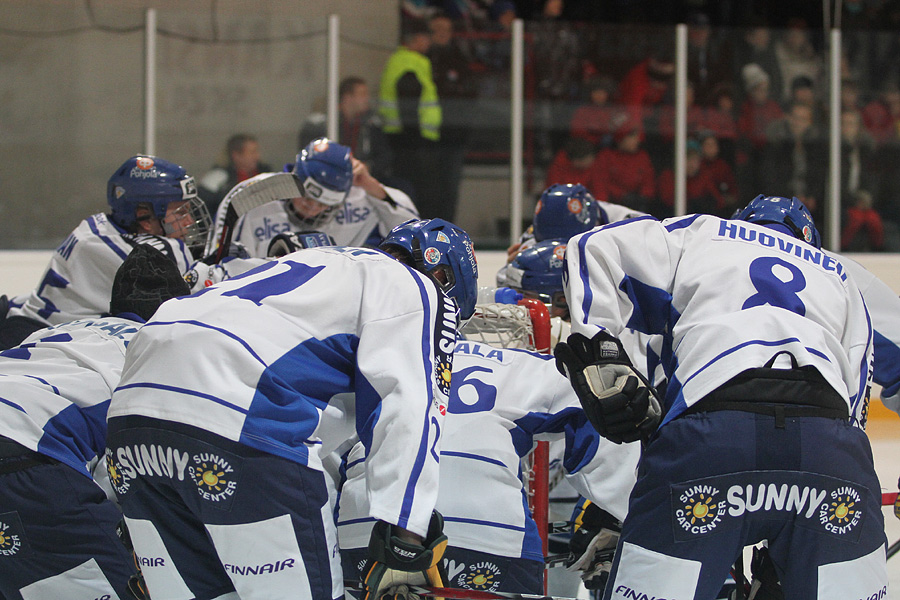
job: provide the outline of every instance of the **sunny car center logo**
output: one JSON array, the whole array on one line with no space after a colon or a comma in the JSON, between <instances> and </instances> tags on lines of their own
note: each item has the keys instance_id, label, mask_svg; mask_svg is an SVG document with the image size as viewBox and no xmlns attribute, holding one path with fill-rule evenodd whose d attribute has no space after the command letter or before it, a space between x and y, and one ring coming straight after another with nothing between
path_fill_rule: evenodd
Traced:
<instances>
[{"instance_id":1,"label":"sunny car center logo","mask_svg":"<svg viewBox=\"0 0 900 600\"><path fill-rule=\"evenodd\" d=\"M676 522L688 533L699 534L707 533L715 529L722 519L726 509L725 502L718 499L719 491L716 487L699 483L690 487L678 496L679 506L675 511Z\"/></svg>"}]
</instances>

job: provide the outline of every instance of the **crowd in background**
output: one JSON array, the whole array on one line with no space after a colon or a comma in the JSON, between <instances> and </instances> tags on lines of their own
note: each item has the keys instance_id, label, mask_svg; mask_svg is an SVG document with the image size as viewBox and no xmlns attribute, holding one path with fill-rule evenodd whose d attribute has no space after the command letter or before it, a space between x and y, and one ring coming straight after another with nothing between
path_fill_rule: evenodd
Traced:
<instances>
[{"instance_id":1,"label":"crowd in background","mask_svg":"<svg viewBox=\"0 0 900 600\"><path fill-rule=\"evenodd\" d=\"M401 4L403 31L427 34L431 39L417 50L429 58L442 113L439 141L418 147L414 154L421 163L434 145L433 168L422 167L404 172L391 157L400 151L383 136L384 123L378 119L379 81L353 77L345 79L340 89L340 142L352 147L377 177L411 194L425 217L454 218L463 163L508 163L511 30L514 18L526 18L525 157L535 188L561 182L583 182L596 197L664 217L672 215L674 202L675 66L674 22L688 23L687 160L687 210L727 216L757 193L796 196L809 206L819 224L824 223L829 158L828 115L829 72L821 6L778 7L777 3L671 3L660 11L657 3L615 3L563 0L404 0ZM900 0L852 0L841 3L842 50L841 65L841 251L900 251L900 172L891 166L900 153L900 61L896 60L900 37L891 26L900 24ZM324 134L325 114L315 112L303 124L298 146ZM423 197L437 198L434 208L426 206Z\"/></svg>"}]
</instances>

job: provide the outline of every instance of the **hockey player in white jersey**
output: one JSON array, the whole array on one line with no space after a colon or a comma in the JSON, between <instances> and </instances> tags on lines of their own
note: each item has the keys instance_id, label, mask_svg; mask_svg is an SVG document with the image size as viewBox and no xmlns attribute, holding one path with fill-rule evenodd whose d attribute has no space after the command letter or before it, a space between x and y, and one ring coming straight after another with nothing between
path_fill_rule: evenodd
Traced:
<instances>
[{"instance_id":1,"label":"hockey player in white jersey","mask_svg":"<svg viewBox=\"0 0 900 600\"><path fill-rule=\"evenodd\" d=\"M588 422L570 385L557 371L552 357L523 350L501 349L473 341L460 340L456 342L450 398L443 427L440 457L440 483L436 509L442 514L449 542L444 561L449 586L468 589L536 594L543 594L544 559L538 529L530 513L521 478L521 461L537 440L561 440L565 447L563 465L574 488L620 519L624 518L628 493L633 485L640 448L635 444L617 445L599 437ZM368 517L365 451L360 443L347 456L336 515L345 577L355 579L366 574L367 545L374 520Z\"/></svg>"},{"instance_id":2,"label":"hockey player in white jersey","mask_svg":"<svg viewBox=\"0 0 900 600\"><path fill-rule=\"evenodd\" d=\"M335 535L320 459L355 431L367 448L371 516L378 520L371 543L374 566L368 581L374 598L404 581L440 583L434 567L441 557L445 538L434 515L441 424L446 411L457 319L471 316L477 294L477 269L471 243L466 233L446 221L411 221L393 229L380 250L345 247L311 248L286 255L259 268L164 305L129 345L122 381L114 393L109 413L109 460L121 476L115 485L151 597L272 599L305 598L324 600L341 597L343 586ZM332 414L333 427L322 427L323 414Z\"/></svg>"},{"instance_id":3,"label":"hockey player in white jersey","mask_svg":"<svg viewBox=\"0 0 900 600\"><path fill-rule=\"evenodd\" d=\"M860 293L840 261L819 251L819 237L809 211L796 199L764 197L755 200L733 221L700 214L658 222L650 217L610 225L573 238L568 246L566 290L574 333L556 349L558 365L566 372L593 425L612 441L647 440L605 598L651 597L712 599L744 546L766 540L788 598L882 598L886 593L885 538L879 487L866 434L860 426L866 410L872 355L872 328ZM636 374L616 337L626 327L664 337L662 360L669 380L665 397L660 404Z\"/></svg>"},{"instance_id":4,"label":"hockey player in white jersey","mask_svg":"<svg viewBox=\"0 0 900 600\"><path fill-rule=\"evenodd\" d=\"M78 319L99 317L107 311L112 284L116 271L136 244L150 244L168 256L183 274L193 261L191 248L203 249L211 222L208 212L198 196L194 180L181 166L157 157L138 155L128 159L114 172L107 184L107 200L111 210L109 214L95 214L83 220L55 251L36 289L29 294L11 299L7 319L0 322L0 350L15 345L31 332L52 324L60 324Z\"/></svg>"},{"instance_id":5,"label":"hockey player in white jersey","mask_svg":"<svg viewBox=\"0 0 900 600\"><path fill-rule=\"evenodd\" d=\"M235 223L232 241L243 245L251 257L264 257L271 239L278 234L314 230L320 231L332 237L337 245L376 247L392 228L410 219L418 219L418 213L412 201L404 192L383 185L370 174L365 164L353 157L349 147L321 138L309 143L298 155L292 170L298 188L297 197L270 202L247 212ZM266 174L257 177L266 177L277 174Z\"/></svg>"},{"instance_id":6,"label":"hockey player in white jersey","mask_svg":"<svg viewBox=\"0 0 900 600\"><path fill-rule=\"evenodd\" d=\"M189 292L174 263L149 245L137 245L116 274L109 311L117 316L83 319L37 331L18 346L0 353L0 597L10 600L82 600L135 598L129 590L129 580L136 575L133 557L116 535L121 513L94 479L105 481L106 410L121 373L126 347L144 320L165 300Z\"/></svg>"}]
</instances>

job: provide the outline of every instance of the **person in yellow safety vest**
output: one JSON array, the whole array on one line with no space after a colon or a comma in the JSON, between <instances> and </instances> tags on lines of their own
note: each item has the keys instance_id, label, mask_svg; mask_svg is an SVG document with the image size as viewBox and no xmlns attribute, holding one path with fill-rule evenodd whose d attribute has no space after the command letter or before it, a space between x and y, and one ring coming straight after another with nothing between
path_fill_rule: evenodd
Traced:
<instances>
[{"instance_id":1,"label":"person in yellow safety vest","mask_svg":"<svg viewBox=\"0 0 900 600\"><path fill-rule=\"evenodd\" d=\"M421 215L423 209L430 214L429 202L438 197L434 185L437 162L437 143L440 138L442 114L430 60L426 55L431 45L430 33L426 25L420 22L411 22L404 26L401 44L389 58L381 76L378 113L382 120L384 133L389 143L392 155L392 176L409 182L413 196Z\"/></svg>"}]
</instances>

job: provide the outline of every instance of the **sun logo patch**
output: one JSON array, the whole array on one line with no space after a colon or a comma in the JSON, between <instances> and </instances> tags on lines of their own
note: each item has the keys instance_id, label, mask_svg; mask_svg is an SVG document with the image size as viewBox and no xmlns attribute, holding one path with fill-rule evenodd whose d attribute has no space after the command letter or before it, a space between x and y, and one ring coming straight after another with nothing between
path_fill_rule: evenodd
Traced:
<instances>
[{"instance_id":1,"label":"sun logo patch","mask_svg":"<svg viewBox=\"0 0 900 600\"><path fill-rule=\"evenodd\" d=\"M819 509L819 521L828 532L842 535L854 529L861 519L863 514L860 494L850 486L843 486L830 494L830 500L823 502Z\"/></svg>"},{"instance_id":2,"label":"sun logo patch","mask_svg":"<svg viewBox=\"0 0 900 600\"><path fill-rule=\"evenodd\" d=\"M11 556L16 554L21 550L22 542L20 536L10 524L4 521L0 521L0 556ZM18 520L15 513L12 513L8 516L12 516L14 521Z\"/></svg>"},{"instance_id":3,"label":"sun logo patch","mask_svg":"<svg viewBox=\"0 0 900 600\"><path fill-rule=\"evenodd\" d=\"M105 453L106 459L107 473L111 484L117 494L122 495L126 493L130 486L130 482L126 479L119 464L114 460L112 450L107 448Z\"/></svg>"},{"instance_id":4,"label":"sun logo patch","mask_svg":"<svg viewBox=\"0 0 900 600\"><path fill-rule=\"evenodd\" d=\"M457 586L461 588L482 591L496 591L501 582L501 570L496 564L486 561L480 561L467 566L465 570L456 577Z\"/></svg>"},{"instance_id":5,"label":"sun logo patch","mask_svg":"<svg viewBox=\"0 0 900 600\"><path fill-rule=\"evenodd\" d=\"M449 395L450 391L452 375L452 366L449 360L442 359L437 362L436 369L436 382L439 389L442 393Z\"/></svg>"},{"instance_id":6,"label":"sun logo patch","mask_svg":"<svg viewBox=\"0 0 900 600\"><path fill-rule=\"evenodd\" d=\"M693 485L678 496L678 507L675 511L675 519L679 526L687 532L695 534L703 534L712 531L720 522L724 513L723 503L718 500L719 490L713 486L705 485Z\"/></svg>"},{"instance_id":7,"label":"sun logo patch","mask_svg":"<svg viewBox=\"0 0 900 600\"><path fill-rule=\"evenodd\" d=\"M215 502L227 499L233 495L237 485L233 477L234 470L228 461L212 453L204 453L191 457L194 464L189 467L189 474L193 482L197 485L198 491L202 498Z\"/></svg>"}]
</instances>

